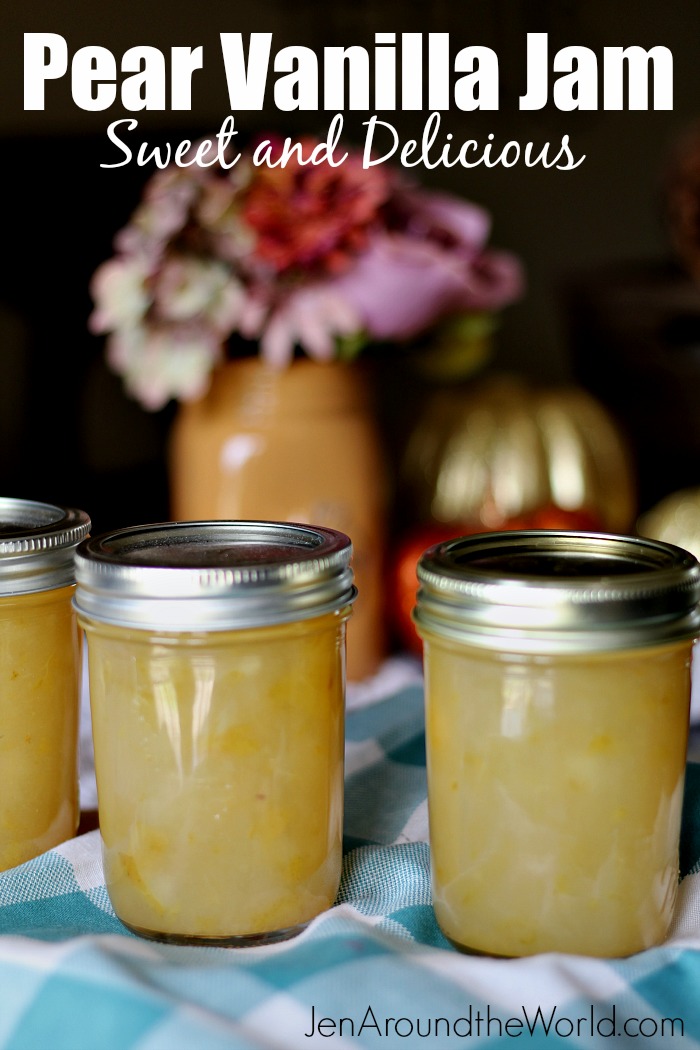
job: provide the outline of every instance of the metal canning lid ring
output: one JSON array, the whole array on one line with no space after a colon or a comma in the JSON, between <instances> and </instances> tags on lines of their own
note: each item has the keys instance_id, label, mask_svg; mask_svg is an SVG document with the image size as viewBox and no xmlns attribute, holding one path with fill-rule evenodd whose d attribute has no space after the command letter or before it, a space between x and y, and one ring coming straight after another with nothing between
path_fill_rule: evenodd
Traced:
<instances>
[{"instance_id":1,"label":"metal canning lid ring","mask_svg":"<svg viewBox=\"0 0 700 1050\"><path fill-rule=\"evenodd\" d=\"M84 541L76 551L76 609L84 618L117 626L170 631L226 630L270 625L314 617L347 608L355 599L351 561L352 545L348 536L335 530L303 524L267 521L201 521L152 524L123 529Z\"/></svg>"},{"instance_id":2,"label":"metal canning lid ring","mask_svg":"<svg viewBox=\"0 0 700 1050\"><path fill-rule=\"evenodd\" d=\"M418 631L487 648L541 653L603 651L666 643L700 635L700 566L691 553L670 544L633 536L536 530L472 535L441 543L424 552L418 566L419 589L414 617Z\"/></svg>"},{"instance_id":3,"label":"metal canning lid ring","mask_svg":"<svg viewBox=\"0 0 700 1050\"><path fill-rule=\"evenodd\" d=\"M66 586L74 583L74 553L77 546L88 534L91 521L85 511L53 504L0 496L0 597L36 592Z\"/></svg>"}]
</instances>

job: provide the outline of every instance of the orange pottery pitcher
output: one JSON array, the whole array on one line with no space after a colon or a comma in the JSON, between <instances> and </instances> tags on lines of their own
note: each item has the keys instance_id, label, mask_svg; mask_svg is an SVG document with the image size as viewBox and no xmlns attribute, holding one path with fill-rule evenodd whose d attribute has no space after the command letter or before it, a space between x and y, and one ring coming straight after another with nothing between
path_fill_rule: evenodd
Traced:
<instances>
[{"instance_id":1,"label":"orange pottery pitcher","mask_svg":"<svg viewBox=\"0 0 700 1050\"><path fill-rule=\"evenodd\" d=\"M359 594L348 628L347 678L358 682L376 671L385 653L382 580L387 494L386 475L382 444L372 411L366 372L363 365L296 360L286 369L274 369L254 357L226 362L215 375L209 392L198 401L180 404L170 438L171 513L174 520L259 519L293 521L330 527L346 533L354 543L353 565Z\"/></svg>"}]
</instances>

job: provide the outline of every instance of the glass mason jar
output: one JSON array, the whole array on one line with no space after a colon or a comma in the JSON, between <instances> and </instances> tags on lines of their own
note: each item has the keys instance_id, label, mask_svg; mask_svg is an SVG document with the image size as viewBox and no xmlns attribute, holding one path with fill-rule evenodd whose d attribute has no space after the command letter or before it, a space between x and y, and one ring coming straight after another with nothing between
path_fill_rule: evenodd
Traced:
<instances>
[{"instance_id":1,"label":"glass mason jar","mask_svg":"<svg viewBox=\"0 0 700 1050\"><path fill-rule=\"evenodd\" d=\"M74 588L73 551L89 531L90 521L83 511L32 501L0 497L0 733L0 769L3 777L0 792L0 871L27 861L75 835L79 816L77 749L80 689L80 646L77 626L71 604Z\"/></svg>"},{"instance_id":2,"label":"glass mason jar","mask_svg":"<svg viewBox=\"0 0 700 1050\"><path fill-rule=\"evenodd\" d=\"M329 529L277 522L217 521L134 527L89 540L78 550L76 607L87 638L99 816L107 890L119 919L140 935L173 942L239 945L269 942L293 935L334 902L340 878L342 849L345 670L345 627L354 595L348 536Z\"/></svg>"},{"instance_id":3,"label":"glass mason jar","mask_svg":"<svg viewBox=\"0 0 700 1050\"><path fill-rule=\"evenodd\" d=\"M515 956L554 951L605 957L626 956L663 941L672 918L679 875L679 841L688 730L691 650L699 629L700 566L689 552L664 543L623 536L540 531L484 534L448 541L425 552L417 568L420 584L414 620L424 641L428 791L434 910L442 930L459 948L496 955Z\"/></svg>"}]
</instances>

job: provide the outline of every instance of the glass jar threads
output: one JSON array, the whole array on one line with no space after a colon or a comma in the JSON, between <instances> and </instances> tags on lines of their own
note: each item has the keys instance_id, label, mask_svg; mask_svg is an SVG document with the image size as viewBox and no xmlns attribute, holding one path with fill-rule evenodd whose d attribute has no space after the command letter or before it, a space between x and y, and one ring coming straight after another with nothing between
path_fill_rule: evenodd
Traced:
<instances>
[{"instance_id":1,"label":"glass jar threads","mask_svg":"<svg viewBox=\"0 0 700 1050\"><path fill-rule=\"evenodd\" d=\"M429 811L434 907L441 929L459 947L490 954L516 956L552 951L613 957L628 955L661 942L667 933L676 899L680 826L687 742L692 644L699 631L700 566L689 553L671 545L632 537L547 531L484 534L447 541L425 552L418 566L419 588L415 618L424 643Z\"/></svg>"},{"instance_id":2,"label":"glass jar threads","mask_svg":"<svg viewBox=\"0 0 700 1050\"><path fill-rule=\"evenodd\" d=\"M0 497L0 769L3 773L0 794L0 871L27 861L73 836L79 821L77 750L80 686L80 651L78 630L71 604L74 588L73 553L91 525L85 512L45 503Z\"/></svg>"},{"instance_id":3,"label":"glass jar threads","mask_svg":"<svg viewBox=\"0 0 700 1050\"><path fill-rule=\"evenodd\" d=\"M345 626L355 594L350 566L351 544L347 536L329 529L277 522L215 521L134 527L86 541L78 550L76 607L87 637L98 801L107 889L118 917L140 935L182 943L255 944L289 937L333 903L339 883L342 854L345 661Z\"/></svg>"}]
</instances>

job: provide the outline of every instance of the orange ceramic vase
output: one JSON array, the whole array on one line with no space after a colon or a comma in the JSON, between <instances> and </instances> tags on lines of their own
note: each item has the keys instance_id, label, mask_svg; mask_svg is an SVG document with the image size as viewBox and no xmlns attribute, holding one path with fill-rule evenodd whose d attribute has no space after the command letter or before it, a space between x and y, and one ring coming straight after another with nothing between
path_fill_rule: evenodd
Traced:
<instances>
[{"instance_id":1,"label":"orange ceramic vase","mask_svg":"<svg viewBox=\"0 0 700 1050\"><path fill-rule=\"evenodd\" d=\"M170 448L171 513L174 520L267 519L325 525L345 532L353 540L355 577L359 593L348 627L347 675L350 680L362 680L376 671L385 653L383 570L387 487L382 446L371 409L366 373L360 366L337 363L322 364L303 359L282 370L270 368L256 358L228 362L216 374L209 391L200 401L181 404L173 425Z\"/></svg>"}]
</instances>

